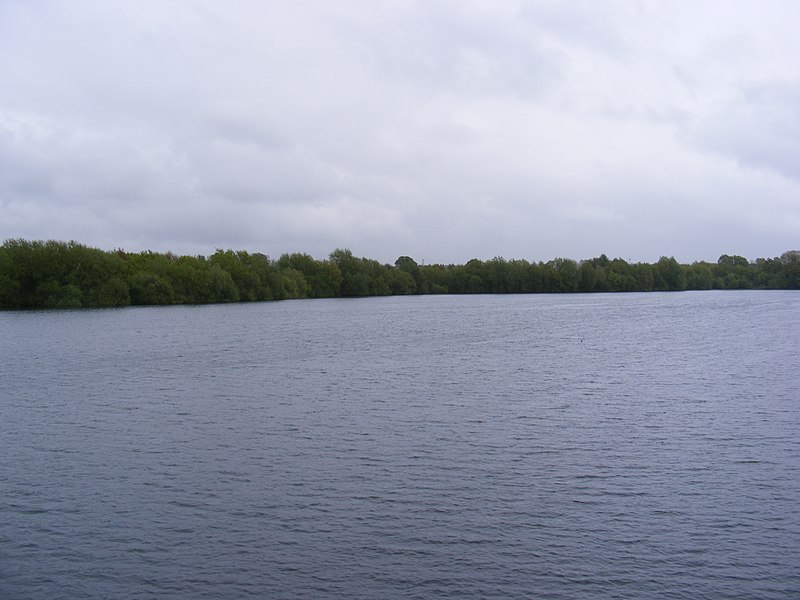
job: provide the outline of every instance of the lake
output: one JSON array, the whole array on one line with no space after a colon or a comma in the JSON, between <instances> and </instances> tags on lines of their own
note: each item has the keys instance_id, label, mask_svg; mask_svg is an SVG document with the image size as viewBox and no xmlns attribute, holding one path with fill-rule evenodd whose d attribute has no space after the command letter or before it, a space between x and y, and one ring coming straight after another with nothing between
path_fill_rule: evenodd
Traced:
<instances>
[{"instance_id":1,"label":"lake","mask_svg":"<svg viewBox=\"0 0 800 600\"><path fill-rule=\"evenodd\" d=\"M398 297L182 307L0 313L0 597L6 598L518 598L800 598L800 293L784 290L636 294Z\"/></svg>"}]
</instances>

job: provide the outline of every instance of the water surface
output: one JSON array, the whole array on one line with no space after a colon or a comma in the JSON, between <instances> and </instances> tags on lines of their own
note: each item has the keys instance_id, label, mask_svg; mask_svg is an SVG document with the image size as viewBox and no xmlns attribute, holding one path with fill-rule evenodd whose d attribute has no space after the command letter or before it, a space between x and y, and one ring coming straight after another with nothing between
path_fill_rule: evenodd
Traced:
<instances>
[{"instance_id":1,"label":"water surface","mask_svg":"<svg viewBox=\"0 0 800 600\"><path fill-rule=\"evenodd\" d=\"M797 598L800 593L800 293L751 291L657 294L410 297L107 310L0 313L0 598L239 598L253 595L276 598L642 598Z\"/></svg>"}]
</instances>

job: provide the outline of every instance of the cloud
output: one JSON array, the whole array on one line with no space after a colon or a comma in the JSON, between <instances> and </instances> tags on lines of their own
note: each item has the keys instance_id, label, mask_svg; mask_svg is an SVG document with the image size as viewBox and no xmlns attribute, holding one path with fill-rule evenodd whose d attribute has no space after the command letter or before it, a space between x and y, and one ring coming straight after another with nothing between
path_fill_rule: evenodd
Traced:
<instances>
[{"instance_id":1,"label":"cloud","mask_svg":"<svg viewBox=\"0 0 800 600\"><path fill-rule=\"evenodd\" d=\"M744 168L767 169L796 181L800 181L800 77L797 81L789 82L750 84L737 91L736 95L720 103L717 111L700 122L689 133L690 141L698 147L735 160Z\"/></svg>"},{"instance_id":2,"label":"cloud","mask_svg":"<svg viewBox=\"0 0 800 600\"><path fill-rule=\"evenodd\" d=\"M514 2L456 1L364 3L306 1L265 3L240 0L224 4L199 0L185 3L7 2L0 4L0 211L0 237L76 239L93 245L207 254L217 247L245 248L274 255L301 250L321 257L338 246L391 263L401 253L429 261L456 262L499 255L542 261L561 255L580 259L604 253L641 261L672 253L683 260L714 259L724 250L753 257L775 255L796 244L800 222L798 163L800 81L795 74L800 52L790 17L800 17L794 3L775 0L758 7L746 2Z\"/></svg>"}]
</instances>

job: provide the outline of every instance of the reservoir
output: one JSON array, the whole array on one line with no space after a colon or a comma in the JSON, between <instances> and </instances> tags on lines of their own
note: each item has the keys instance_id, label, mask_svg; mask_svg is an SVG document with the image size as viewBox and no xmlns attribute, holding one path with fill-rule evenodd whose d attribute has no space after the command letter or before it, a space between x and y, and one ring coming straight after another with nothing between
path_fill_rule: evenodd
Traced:
<instances>
[{"instance_id":1,"label":"reservoir","mask_svg":"<svg viewBox=\"0 0 800 600\"><path fill-rule=\"evenodd\" d=\"M385 297L223 305L0 313L0 598L167 598L644 598L800 598L800 293L791 291L709 291L679 293Z\"/></svg>"}]
</instances>

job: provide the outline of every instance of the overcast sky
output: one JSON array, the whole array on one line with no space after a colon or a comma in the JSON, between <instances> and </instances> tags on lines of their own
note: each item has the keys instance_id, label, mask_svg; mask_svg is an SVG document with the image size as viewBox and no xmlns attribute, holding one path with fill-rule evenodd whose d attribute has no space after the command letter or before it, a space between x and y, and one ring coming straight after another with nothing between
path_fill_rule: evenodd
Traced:
<instances>
[{"instance_id":1,"label":"overcast sky","mask_svg":"<svg viewBox=\"0 0 800 600\"><path fill-rule=\"evenodd\" d=\"M679 261L714 260L722 253L769 258L800 245L800 1L606 0L432 0L74 1L0 0L0 238L76 240L95 247L208 255L216 248L246 249L271 255L301 250L321 259L337 246L388 263L405 254L424 262L462 263L472 258L591 258L600 254L648 263L673 254Z\"/></svg>"}]
</instances>

